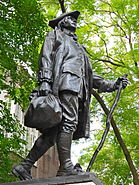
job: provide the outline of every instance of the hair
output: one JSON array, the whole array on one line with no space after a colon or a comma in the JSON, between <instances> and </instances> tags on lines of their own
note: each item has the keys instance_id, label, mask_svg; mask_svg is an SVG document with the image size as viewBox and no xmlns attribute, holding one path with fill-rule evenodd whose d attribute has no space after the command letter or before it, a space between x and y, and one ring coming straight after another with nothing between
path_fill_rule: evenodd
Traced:
<instances>
[{"instance_id":1,"label":"hair","mask_svg":"<svg viewBox=\"0 0 139 185\"><path fill-rule=\"evenodd\" d=\"M63 30L65 21L65 16L63 19L58 22L57 27L58 28L62 30Z\"/></svg>"}]
</instances>

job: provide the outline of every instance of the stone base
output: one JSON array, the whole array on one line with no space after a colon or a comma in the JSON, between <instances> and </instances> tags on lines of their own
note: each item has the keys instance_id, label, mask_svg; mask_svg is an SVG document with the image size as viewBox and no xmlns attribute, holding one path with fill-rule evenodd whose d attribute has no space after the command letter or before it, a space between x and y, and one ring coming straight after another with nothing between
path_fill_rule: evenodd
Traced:
<instances>
[{"instance_id":1,"label":"stone base","mask_svg":"<svg viewBox=\"0 0 139 185\"><path fill-rule=\"evenodd\" d=\"M75 184L78 185L103 185L103 183L93 174L95 173L91 173L87 175L80 175L64 176L56 177L44 179L37 179L22 181L15 182L9 183L4 183L4 185L66 185L64 184L71 185Z\"/></svg>"}]
</instances>

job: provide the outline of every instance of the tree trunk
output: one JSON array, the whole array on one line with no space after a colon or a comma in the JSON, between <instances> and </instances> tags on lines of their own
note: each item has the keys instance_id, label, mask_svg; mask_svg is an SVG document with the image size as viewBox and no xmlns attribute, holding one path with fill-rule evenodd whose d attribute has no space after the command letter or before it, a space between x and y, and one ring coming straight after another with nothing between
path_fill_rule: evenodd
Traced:
<instances>
[{"instance_id":1,"label":"tree trunk","mask_svg":"<svg viewBox=\"0 0 139 185\"><path fill-rule=\"evenodd\" d=\"M66 12L66 9L64 5L64 0L59 0L59 1L60 6L63 14L64 13Z\"/></svg>"}]
</instances>

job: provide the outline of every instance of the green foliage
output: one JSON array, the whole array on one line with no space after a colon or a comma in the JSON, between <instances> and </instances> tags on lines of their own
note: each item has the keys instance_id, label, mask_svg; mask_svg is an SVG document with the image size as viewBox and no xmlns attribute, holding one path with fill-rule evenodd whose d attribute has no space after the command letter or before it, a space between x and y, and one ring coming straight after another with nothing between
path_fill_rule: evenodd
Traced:
<instances>
[{"instance_id":1,"label":"green foliage","mask_svg":"<svg viewBox=\"0 0 139 185\"><path fill-rule=\"evenodd\" d=\"M1 16L0 21L0 28L1 40L0 51L1 55L0 62L0 89L5 91L7 95L6 99L13 100L21 106L22 110L26 109L29 103L29 98L30 92L37 86L36 73L37 75L38 66L39 50L45 36L47 29L46 19L44 15L44 9L38 1L34 0L0 0L0 12ZM1 102L1 106L2 110L0 115L2 115L0 125L0 182L9 182L14 180L13 176L11 176L10 172L14 163L19 158L18 155L23 156L23 150L26 150L22 147L26 143L21 139L24 133L24 129L20 125L16 118L11 115L9 109L5 103Z\"/></svg>"},{"instance_id":2,"label":"green foliage","mask_svg":"<svg viewBox=\"0 0 139 185\"><path fill-rule=\"evenodd\" d=\"M1 114L0 123L0 165L0 182L9 182L15 180L11 174L11 171L12 167L19 159L18 155L23 156L23 152L24 146L26 143L26 141L20 138L24 133L25 135L25 131L23 127L16 118L11 115L9 110L7 106L9 105L6 102L0 101L0 116Z\"/></svg>"},{"instance_id":3,"label":"green foliage","mask_svg":"<svg viewBox=\"0 0 139 185\"><path fill-rule=\"evenodd\" d=\"M0 83L1 89L6 89L10 95L12 99L13 99L22 106L24 110L27 106L28 101L26 97L30 94L35 85L37 68L38 52L40 44L43 42L44 35L47 27L46 28L45 18L43 14L43 10L41 10L41 6L37 1L33 0L26 0L20 1L10 0L12 1L0 0L1 21L1 25L0 30L2 40L1 41L1 49L0 47L1 55L1 65L0 70L1 78ZM8 80L8 83L5 82Z\"/></svg>"}]
</instances>

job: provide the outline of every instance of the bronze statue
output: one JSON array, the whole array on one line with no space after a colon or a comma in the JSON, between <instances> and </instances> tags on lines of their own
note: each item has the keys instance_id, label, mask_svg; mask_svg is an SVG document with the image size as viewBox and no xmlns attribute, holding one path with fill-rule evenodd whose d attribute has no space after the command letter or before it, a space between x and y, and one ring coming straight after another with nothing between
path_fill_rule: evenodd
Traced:
<instances>
[{"instance_id":1,"label":"bronze statue","mask_svg":"<svg viewBox=\"0 0 139 185\"><path fill-rule=\"evenodd\" d=\"M70 155L72 139L78 139L83 137L88 138L89 136L89 106L91 95L91 88L98 89L98 92L111 92L115 91L118 87L122 80L123 88L127 85L127 78L118 78L116 82L109 81L93 73L90 65L89 60L84 47L78 43L77 37L75 33L77 24L77 20L80 13L79 11L74 11L69 13L65 13L49 22L49 26L51 26L54 30L49 32L45 39L41 52L39 62L39 73L38 77L39 83L39 87L38 91L40 96L45 96L49 93L53 93L54 95L59 97L61 103L62 111L62 120L57 126L47 129L38 129L42 134L36 141L33 147L26 158L23 162L17 166L13 168L13 173L22 180L31 179L30 170L33 164L51 147L56 143L58 151L60 166L56 176L79 175L87 173L82 171L81 168L77 168L73 166Z\"/></svg>"}]
</instances>

